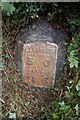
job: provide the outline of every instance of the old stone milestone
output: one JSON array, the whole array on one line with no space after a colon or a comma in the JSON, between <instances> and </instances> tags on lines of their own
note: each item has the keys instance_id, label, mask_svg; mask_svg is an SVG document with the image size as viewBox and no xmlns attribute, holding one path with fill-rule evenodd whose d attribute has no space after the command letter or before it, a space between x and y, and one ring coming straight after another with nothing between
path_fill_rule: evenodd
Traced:
<instances>
[{"instance_id":1,"label":"old stone milestone","mask_svg":"<svg viewBox=\"0 0 80 120\"><path fill-rule=\"evenodd\" d=\"M23 49L22 59L23 71L23 78L25 82L34 86L41 87L49 87L53 86L55 78L56 64L57 56L57 52L58 48L56 44L52 43L53 44L41 42L38 41L36 42L24 44Z\"/></svg>"},{"instance_id":2,"label":"old stone milestone","mask_svg":"<svg viewBox=\"0 0 80 120\"><path fill-rule=\"evenodd\" d=\"M22 76L22 79L27 83L29 81L35 85L36 86L51 86L53 85L52 80L54 83L54 77L55 75L55 80L58 80L60 78L61 72L62 67L65 60L65 50L66 52L65 42L67 38L66 34L59 30L51 26L49 22L43 19L42 19L38 21L35 21L27 27L26 27L20 32L16 38L17 44L15 48L15 53L16 51L15 57L15 61L17 66L21 72ZM57 47L54 46L58 46L58 52L56 54L57 48ZM57 56L57 63L56 61L56 57L54 56ZM56 65L56 69L55 71L55 67ZM49 43L51 44L48 44ZM52 45L53 44L55 45Z\"/></svg>"}]
</instances>

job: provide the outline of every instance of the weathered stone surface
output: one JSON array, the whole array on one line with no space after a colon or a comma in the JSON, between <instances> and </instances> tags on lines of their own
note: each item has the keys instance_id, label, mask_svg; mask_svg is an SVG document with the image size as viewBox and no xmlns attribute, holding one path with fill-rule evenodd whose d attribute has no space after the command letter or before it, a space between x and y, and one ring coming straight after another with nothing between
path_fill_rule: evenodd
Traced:
<instances>
[{"instance_id":1,"label":"weathered stone surface","mask_svg":"<svg viewBox=\"0 0 80 120\"><path fill-rule=\"evenodd\" d=\"M30 27L25 27L22 32L19 33L16 39L17 43L15 50L16 51L15 60L18 67L21 71L22 74L22 59L21 55L23 50L23 44L30 43L36 41L42 41L46 43L47 41L51 43L56 43L58 46L58 57L56 71L56 80L58 80L61 74L61 69L65 60L65 54L66 48L65 43L67 38L66 34L59 30L53 27L45 20L38 20L40 21L32 22L34 23L28 26Z\"/></svg>"},{"instance_id":2,"label":"weathered stone surface","mask_svg":"<svg viewBox=\"0 0 80 120\"><path fill-rule=\"evenodd\" d=\"M54 84L55 76L56 68L57 52L58 48L56 44L52 43L53 44L41 42L38 41L36 42L24 44L23 49L22 57L23 71L23 78L25 82L34 86L41 87L50 87Z\"/></svg>"}]
</instances>

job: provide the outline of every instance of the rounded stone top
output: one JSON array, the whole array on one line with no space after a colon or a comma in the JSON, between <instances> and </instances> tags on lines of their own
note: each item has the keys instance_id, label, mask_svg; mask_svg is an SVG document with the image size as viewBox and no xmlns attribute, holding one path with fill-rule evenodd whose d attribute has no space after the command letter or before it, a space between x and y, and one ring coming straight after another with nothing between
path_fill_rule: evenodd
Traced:
<instances>
[{"instance_id":1,"label":"rounded stone top","mask_svg":"<svg viewBox=\"0 0 80 120\"><path fill-rule=\"evenodd\" d=\"M59 41L60 41L64 42L66 39L67 38L65 34L61 31L51 26L48 21L44 20L39 20L41 21L36 21L29 26L30 27L25 27L23 31L19 33L16 39L17 39L25 43L30 42L38 41L42 41L47 42L47 41L53 43L57 43L58 45Z\"/></svg>"}]
</instances>

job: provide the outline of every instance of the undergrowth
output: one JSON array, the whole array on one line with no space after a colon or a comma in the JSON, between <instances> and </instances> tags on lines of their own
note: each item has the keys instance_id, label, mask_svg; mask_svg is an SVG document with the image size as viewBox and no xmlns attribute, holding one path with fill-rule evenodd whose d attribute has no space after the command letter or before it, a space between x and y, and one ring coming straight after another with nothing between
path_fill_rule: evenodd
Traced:
<instances>
[{"instance_id":1,"label":"undergrowth","mask_svg":"<svg viewBox=\"0 0 80 120\"><path fill-rule=\"evenodd\" d=\"M6 3L2 3L3 17L3 39L8 39L3 41L3 48L2 46L3 52L3 64L2 62L3 70L2 68L3 74L3 98L2 96L3 104L3 108L2 112L3 114L3 118L22 118L26 117L27 120L29 119L34 120L64 120L72 120L73 118L77 119L80 118L80 98L79 100L80 94L80 60L79 62L80 54L80 22L79 3L73 4L75 3L29 3L8 3L8 1L6 5ZM31 23L29 22L35 19L41 19L39 18L43 16L47 16L48 20L56 23L59 25L65 26L66 31L70 31L71 34L69 38L70 39L66 44L67 48L66 53L66 60L64 68L63 67L64 71L62 74L59 81L56 84L54 88L49 90L45 93L43 89L42 94L39 89L35 89L20 82L20 78L21 78L19 71L16 67L14 61L14 46L16 36L21 29L26 25L28 26ZM45 94L49 93L47 96L51 94L51 96L49 96L49 102L47 103L43 96L43 92L45 96Z\"/></svg>"}]
</instances>

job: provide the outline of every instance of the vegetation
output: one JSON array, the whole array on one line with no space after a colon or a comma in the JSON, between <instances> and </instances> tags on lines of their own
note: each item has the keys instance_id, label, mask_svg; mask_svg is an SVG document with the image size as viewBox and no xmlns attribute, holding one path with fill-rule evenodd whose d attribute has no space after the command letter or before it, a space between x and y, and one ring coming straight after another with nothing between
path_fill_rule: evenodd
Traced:
<instances>
[{"instance_id":1,"label":"vegetation","mask_svg":"<svg viewBox=\"0 0 80 120\"><path fill-rule=\"evenodd\" d=\"M3 62L4 68L2 69L3 73L3 79L4 83L3 88L4 86L3 95L3 100L6 101L6 109L4 103L3 108L3 118L7 117L10 118L22 117L26 117L26 119L49 120L72 120L73 118L77 119L80 118L80 98L79 100L80 94L80 60L79 62L80 54L80 7L80 3L36 3L38 2L30 3L31 2L23 3L10 3L6 2L8 3L2 3L3 23L3 39L7 39L8 40L3 40ZM48 16L46 18L53 23L57 24L57 25L65 30L67 35L68 35L69 39L66 43L66 61L62 71L64 71L60 79L57 83L53 89L46 91L50 94L51 94L49 103L47 104L44 100L42 96L40 91L37 89L35 90L29 86L29 94L31 98L34 95L38 97L32 98L35 103L31 105L30 101L26 99L24 99L26 94L27 93L23 93L26 89L25 85L21 84L22 85L20 90L19 91L20 86L20 84L16 82L20 79L20 76L19 72L17 69L14 63L14 52L15 38L21 29L23 29L25 25L29 25L32 20L37 19L41 19L39 18L44 16ZM41 102L36 106L37 102L40 98ZM5 88L5 83L7 87ZM21 90L22 94L19 92ZM10 87L9 85L11 85L11 89Z\"/></svg>"}]
</instances>

